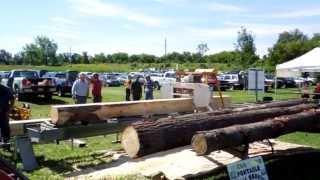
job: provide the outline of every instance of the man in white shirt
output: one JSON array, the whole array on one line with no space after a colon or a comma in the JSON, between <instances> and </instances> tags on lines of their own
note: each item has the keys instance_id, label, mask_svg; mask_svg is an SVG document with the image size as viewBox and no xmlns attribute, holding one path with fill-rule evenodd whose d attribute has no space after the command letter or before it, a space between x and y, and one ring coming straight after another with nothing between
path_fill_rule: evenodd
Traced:
<instances>
[{"instance_id":1,"label":"man in white shirt","mask_svg":"<svg viewBox=\"0 0 320 180\"><path fill-rule=\"evenodd\" d=\"M84 73L80 73L79 75L79 79L75 81L72 87L72 96L74 99L76 104L84 104L86 103L89 92L89 84L86 80L86 75Z\"/></svg>"}]
</instances>

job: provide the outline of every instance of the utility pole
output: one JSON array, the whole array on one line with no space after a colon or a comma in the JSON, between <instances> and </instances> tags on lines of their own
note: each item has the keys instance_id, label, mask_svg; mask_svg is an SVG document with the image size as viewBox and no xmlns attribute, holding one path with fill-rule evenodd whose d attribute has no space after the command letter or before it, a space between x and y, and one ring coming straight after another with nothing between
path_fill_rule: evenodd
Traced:
<instances>
[{"instance_id":1,"label":"utility pole","mask_svg":"<svg viewBox=\"0 0 320 180\"><path fill-rule=\"evenodd\" d=\"M164 54L166 57L167 53L167 38L165 38L165 54Z\"/></svg>"},{"instance_id":2,"label":"utility pole","mask_svg":"<svg viewBox=\"0 0 320 180\"><path fill-rule=\"evenodd\" d=\"M71 47L70 45L69 52L69 63L72 64L72 56Z\"/></svg>"}]
</instances>

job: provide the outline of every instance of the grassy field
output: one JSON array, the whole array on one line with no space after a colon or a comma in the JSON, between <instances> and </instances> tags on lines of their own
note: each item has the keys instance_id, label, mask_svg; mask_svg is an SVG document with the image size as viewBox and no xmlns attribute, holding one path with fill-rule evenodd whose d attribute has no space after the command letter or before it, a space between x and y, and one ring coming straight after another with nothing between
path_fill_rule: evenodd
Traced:
<instances>
[{"instance_id":1,"label":"grassy field","mask_svg":"<svg viewBox=\"0 0 320 180\"><path fill-rule=\"evenodd\" d=\"M35 152L37 159L41 166L39 169L25 174L31 179L63 179L63 175L73 171L73 170L101 164L105 164L111 161L110 157L106 156L105 152L109 150L117 150L121 149L120 144L112 144L111 141L115 139L115 135L110 135L106 136L102 136L86 138L87 146L83 148L76 148L72 149L68 142L61 142L59 145L55 144L34 145ZM71 97L60 97L54 96L53 101L49 104L46 103L40 98L27 103L31 103L32 118L47 118L49 115L49 109L52 104L68 104L73 103ZM310 145L319 148L320 146L320 135L314 134L298 133L294 133L278 138L288 142ZM107 87L103 89L103 102L121 101L124 100L124 87ZM227 91L223 93L231 96L234 103L253 102L255 101L255 94L242 91L236 90L234 91ZM282 89L278 91L276 96L274 93L266 93L259 96L260 98L263 96L271 96L275 99L286 99L297 98L300 96L293 94L289 94L295 89ZM159 91L155 91L155 97L159 97ZM19 106L20 102L17 103Z\"/></svg>"},{"instance_id":2,"label":"grassy field","mask_svg":"<svg viewBox=\"0 0 320 180\"><path fill-rule=\"evenodd\" d=\"M0 65L0 71L8 71L14 69L35 69L40 70L44 69L50 71L60 71L73 70L86 72L90 71L91 72L126 72L144 70L142 69L151 68L166 69L171 68L175 69L178 65L175 63L130 63L126 64L108 63L102 64L69 64L58 66L45 66L23 65ZM226 64L216 63L185 63L183 64L179 64L178 67L180 69L186 69L193 70L197 68L214 68L218 70L225 71L234 69Z\"/></svg>"}]
</instances>

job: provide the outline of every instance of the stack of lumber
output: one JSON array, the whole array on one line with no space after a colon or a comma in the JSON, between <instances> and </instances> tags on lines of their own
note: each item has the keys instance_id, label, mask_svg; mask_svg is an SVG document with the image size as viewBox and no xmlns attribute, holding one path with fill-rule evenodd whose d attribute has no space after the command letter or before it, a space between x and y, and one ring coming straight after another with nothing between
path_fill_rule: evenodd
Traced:
<instances>
[{"instance_id":1,"label":"stack of lumber","mask_svg":"<svg viewBox=\"0 0 320 180\"><path fill-rule=\"evenodd\" d=\"M213 112L186 115L173 118L166 118L155 121L143 121L135 123L125 129L122 134L122 145L124 149L129 156L134 158L143 156L161 151L191 144L192 137L195 149L205 149L205 154L216 148L211 148L211 141L207 143L202 143L204 138L200 142L195 140L200 138L193 138L194 135L204 137L214 137L213 132L201 132L212 130L237 126L241 126L251 130L243 136L239 136L234 134L239 128L233 130L230 136L231 140L226 142L227 138L223 140L217 140L222 144L218 149L231 146L235 146L254 141L278 136L283 134L300 130L308 130L311 126L315 130L318 124L318 119L320 112L316 109L318 105L312 104L305 104L303 100L294 100L292 101L287 101L271 103L245 108L230 110L225 110ZM252 132L256 132L251 139L247 137ZM223 131L218 135L224 136ZM258 122L258 126L254 125ZM221 139L219 136L217 139ZM204 148L205 144L207 148Z\"/></svg>"}]
</instances>

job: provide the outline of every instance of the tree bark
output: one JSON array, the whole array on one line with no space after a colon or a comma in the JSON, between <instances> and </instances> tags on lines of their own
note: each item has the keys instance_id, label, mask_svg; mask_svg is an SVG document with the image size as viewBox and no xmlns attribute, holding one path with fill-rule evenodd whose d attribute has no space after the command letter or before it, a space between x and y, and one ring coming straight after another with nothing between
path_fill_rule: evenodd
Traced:
<instances>
[{"instance_id":1,"label":"tree bark","mask_svg":"<svg viewBox=\"0 0 320 180\"><path fill-rule=\"evenodd\" d=\"M201 116L192 114L183 116L183 118L167 118L160 121L141 121L133 124L125 129L122 134L122 145L123 147L130 157L140 157L149 154L190 144L193 135L198 131L202 131L226 127L237 124L244 124L251 123L282 115L293 114L317 107L315 106L317 105L307 104L296 106L264 109L218 115L202 114Z\"/></svg>"},{"instance_id":2,"label":"tree bark","mask_svg":"<svg viewBox=\"0 0 320 180\"><path fill-rule=\"evenodd\" d=\"M194 151L199 155L205 155L217 150L233 147L239 146L243 144L247 144L251 142L271 138L275 138L285 134L297 131L308 131L308 129L315 129L316 126L319 130L320 124L320 110L311 110L309 111L303 112L291 115L277 117L266 121L242 125L238 125L207 131L198 132L193 136L191 144Z\"/></svg>"},{"instance_id":3,"label":"tree bark","mask_svg":"<svg viewBox=\"0 0 320 180\"><path fill-rule=\"evenodd\" d=\"M189 113L194 111L195 107L191 98L178 98L174 99L161 99L141 101L118 102L100 103L78 104L70 105L59 105L51 107L51 122L58 126L69 125L79 122L87 123L94 122L116 117L128 117L132 116L155 115L168 114L177 112L178 113ZM255 107L243 108L236 109L235 111L241 111L254 109L258 109L270 107L280 107L289 106L301 104L305 101L302 100L293 100L289 101L284 101L268 103ZM232 110L222 110L222 112L217 112L215 113L220 114L232 112ZM213 101L219 97L212 97Z\"/></svg>"},{"instance_id":4,"label":"tree bark","mask_svg":"<svg viewBox=\"0 0 320 180\"><path fill-rule=\"evenodd\" d=\"M194 108L191 98L181 98L177 99L162 99L152 100L134 101L122 102L100 103L81 104L69 105L64 105L52 106L51 111L51 121L58 126L67 125L71 125L77 122L87 122L85 123L93 122L110 119L116 117L125 117L136 116L151 115L156 114L158 115L163 114L167 114L175 112L193 112Z\"/></svg>"}]
</instances>

